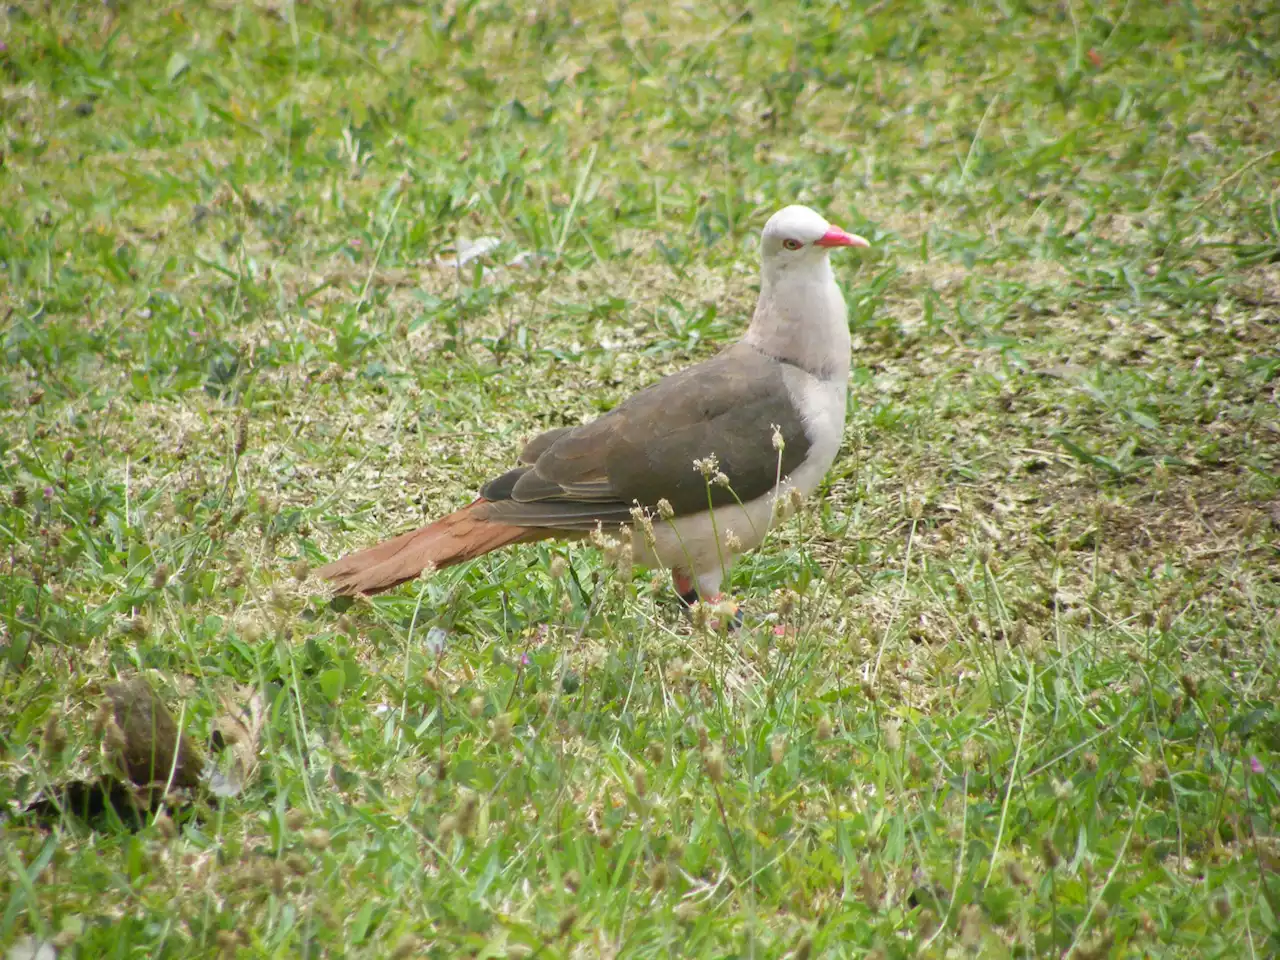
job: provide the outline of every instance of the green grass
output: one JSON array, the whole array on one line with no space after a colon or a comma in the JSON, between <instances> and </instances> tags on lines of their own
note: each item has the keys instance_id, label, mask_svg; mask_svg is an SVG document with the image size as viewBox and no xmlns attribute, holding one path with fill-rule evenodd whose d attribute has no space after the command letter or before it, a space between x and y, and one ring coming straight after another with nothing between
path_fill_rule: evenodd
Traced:
<instances>
[{"instance_id":1,"label":"green grass","mask_svg":"<svg viewBox=\"0 0 1280 960\"><path fill-rule=\"evenodd\" d=\"M1280 950L1280 549L1280 15L1273 3L754 3L743 5L288 2L125 2L11 5L1 16L0 384L0 943L51 939L70 956L114 956L1263 957ZM708 355L740 332L755 296L755 235L770 211L799 200L874 241L871 252L838 260L856 344L846 442L826 489L734 572L749 626L729 637L694 629L645 573L624 582L589 545L519 547L338 611L305 569L462 504L537 430L591 418L643 383ZM142 674L201 745L238 704L262 704L256 768L240 793L176 804L141 827L21 812L36 796L109 767L100 707L107 682ZM456 244L486 236L502 246L460 270L449 261Z\"/></svg>"}]
</instances>

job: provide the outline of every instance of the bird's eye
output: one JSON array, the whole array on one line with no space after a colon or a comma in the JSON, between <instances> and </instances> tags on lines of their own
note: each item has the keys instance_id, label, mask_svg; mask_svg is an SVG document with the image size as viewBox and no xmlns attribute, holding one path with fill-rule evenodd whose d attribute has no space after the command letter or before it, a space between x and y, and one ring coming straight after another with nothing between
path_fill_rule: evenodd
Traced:
<instances>
[{"instance_id":1,"label":"bird's eye","mask_svg":"<svg viewBox=\"0 0 1280 960\"><path fill-rule=\"evenodd\" d=\"M803 245L800 241L792 238L788 238L783 241L783 246L789 250L799 250Z\"/></svg>"}]
</instances>

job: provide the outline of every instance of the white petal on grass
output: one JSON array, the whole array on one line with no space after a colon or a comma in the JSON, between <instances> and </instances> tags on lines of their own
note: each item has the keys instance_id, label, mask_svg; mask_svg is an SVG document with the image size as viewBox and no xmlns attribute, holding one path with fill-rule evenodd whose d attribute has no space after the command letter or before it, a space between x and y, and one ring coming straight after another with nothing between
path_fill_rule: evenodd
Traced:
<instances>
[{"instance_id":1,"label":"white petal on grass","mask_svg":"<svg viewBox=\"0 0 1280 960\"><path fill-rule=\"evenodd\" d=\"M252 687L243 687L233 696L221 696L221 711L215 720L216 728L222 736L225 746L220 756L210 757L202 774L208 785L210 792L219 797L231 797L240 794L256 770L263 729L267 720L267 709L259 691Z\"/></svg>"},{"instance_id":2,"label":"white petal on grass","mask_svg":"<svg viewBox=\"0 0 1280 960\"><path fill-rule=\"evenodd\" d=\"M482 237L473 241L459 240L455 257L445 259L441 262L460 269L476 259L491 252L500 246L501 240L495 237Z\"/></svg>"},{"instance_id":3,"label":"white petal on grass","mask_svg":"<svg viewBox=\"0 0 1280 960\"><path fill-rule=\"evenodd\" d=\"M546 262L547 258L543 255L533 251L525 250L519 252L509 260L507 266L515 268L523 268L536 266Z\"/></svg>"},{"instance_id":4,"label":"white petal on grass","mask_svg":"<svg viewBox=\"0 0 1280 960\"><path fill-rule=\"evenodd\" d=\"M12 944L5 955L5 960L57 960L57 951L49 941L38 940L32 937L25 937Z\"/></svg>"},{"instance_id":5,"label":"white petal on grass","mask_svg":"<svg viewBox=\"0 0 1280 960\"><path fill-rule=\"evenodd\" d=\"M236 770L234 766L225 772L217 768L215 760L211 759L206 766L204 774L210 793L217 797L226 798L237 796L243 789L245 783L236 776Z\"/></svg>"},{"instance_id":6,"label":"white petal on grass","mask_svg":"<svg viewBox=\"0 0 1280 960\"><path fill-rule=\"evenodd\" d=\"M434 626L427 632L424 643L426 650L438 656L443 653L448 637L448 632L439 626Z\"/></svg>"}]
</instances>

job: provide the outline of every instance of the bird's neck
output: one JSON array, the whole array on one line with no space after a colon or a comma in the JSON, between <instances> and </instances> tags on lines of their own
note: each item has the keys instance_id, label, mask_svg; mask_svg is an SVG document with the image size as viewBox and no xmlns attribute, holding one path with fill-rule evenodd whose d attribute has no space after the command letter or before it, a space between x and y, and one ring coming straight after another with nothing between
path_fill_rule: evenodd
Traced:
<instances>
[{"instance_id":1,"label":"bird's neck","mask_svg":"<svg viewBox=\"0 0 1280 960\"><path fill-rule=\"evenodd\" d=\"M824 380L847 379L850 367L850 341L845 303L826 256L807 262L790 264L784 269L763 268L761 291L755 312L744 338L747 343L764 354L799 367Z\"/></svg>"}]
</instances>

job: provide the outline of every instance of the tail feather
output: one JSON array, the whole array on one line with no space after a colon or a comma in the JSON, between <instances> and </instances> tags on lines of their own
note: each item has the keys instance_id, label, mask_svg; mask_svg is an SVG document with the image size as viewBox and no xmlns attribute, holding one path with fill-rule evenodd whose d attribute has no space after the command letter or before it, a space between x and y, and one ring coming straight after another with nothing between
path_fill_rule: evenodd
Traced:
<instances>
[{"instance_id":1,"label":"tail feather","mask_svg":"<svg viewBox=\"0 0 1280 960\"><path fill-rule=\"evenodd\" d=\"M428 568L439 569L467 561L508 545L550 538L557 535L556 531L546 528L524 527L486 520L485 500L477 499L473 503L426 526L341 558L316 570L317 575L334 583L336 594L343 595L380 593L417 577Z\"/></svg>"}]
</instances>

